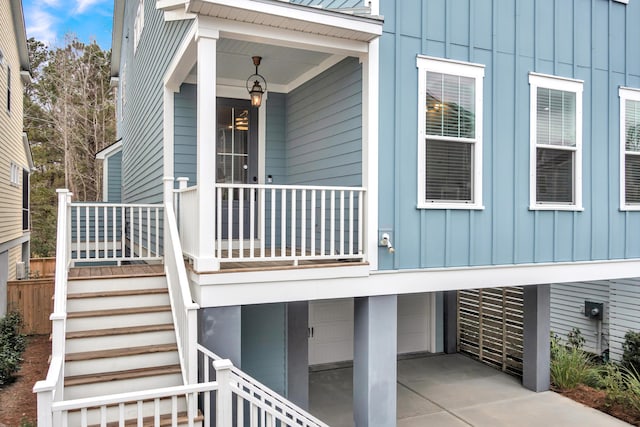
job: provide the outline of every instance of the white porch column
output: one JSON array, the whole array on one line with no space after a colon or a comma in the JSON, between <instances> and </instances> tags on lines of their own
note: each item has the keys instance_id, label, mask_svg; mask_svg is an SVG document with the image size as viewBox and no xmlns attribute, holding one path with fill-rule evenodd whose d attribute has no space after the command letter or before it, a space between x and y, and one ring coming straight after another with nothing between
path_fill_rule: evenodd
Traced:
<instances>
[{"instance_id":1,"label":"white porch column","mask_svg":"<svg viewBox=\"0 0 640 427\"><path fill-rule=\"evenodd\" d=\"M197 247L198 256L194 264L195 271L213 271L219 269L219 263L214 257L215 221L215 206L214 185L216 181L216 148L215 141L217 114L216 110L217 50L217 43L218 33L208 30L206 36L199 34L197 39L197 177L198 193L197 224L199 232Z\"/></svg>"},{"instance_id":2,"label":"white porch column","mask_svg":"<svg viewBox=\"0 0 640 427\"><path fill-rule=\"evenodd\" d=\"M378 270L378 142L379 110L379 39L376 38L369 43L368 53L361 57L363 78L362 113L362 133L363 137L362 162L362 184L366 189L365 203L364 242L364 248L371 270Z\"/></svg>"}]
</instances>

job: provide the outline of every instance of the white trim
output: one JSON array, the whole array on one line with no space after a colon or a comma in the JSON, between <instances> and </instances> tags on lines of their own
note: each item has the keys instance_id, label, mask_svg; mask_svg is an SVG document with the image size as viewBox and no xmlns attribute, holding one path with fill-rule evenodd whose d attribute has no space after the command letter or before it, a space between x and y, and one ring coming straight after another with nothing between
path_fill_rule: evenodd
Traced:
<instances>
[{"instance_id":1,"label":"white trim","mask_svg":"<svg viewBox=\"0 0 640 427\"><path fill-rule=\"evenodd\" d=\"M175 108L175 92L166 86L163 89L163 177L174 177L174 148L175 128L174 124Z\"/></svg>"},{"instance_id":2,"label":"white trim","mask_svg":"<svg viewBox=\"0 0 640 427\"><path fill-rule=\"evenodd\" d=\"M583 91L583 81L575 79L530 72L529 74L530 94L530 198L529 210L577 211L583 211L582 190L582 167L583 101L582 97ZM537 135L536 131L537 109L537 91L539 87L555 90L576 93L576 147L567 147L545 146L546 148L571 150L575 153L573 182L574 200L572 204L540 203L536 199L537 163Z\"/></svg>"},{"instance_id":3,"label":"white trim","mask_svg":"<svg viewBox=\"0 0 640 427\"><path fill-rule=\"evenodd\" d=\"M626 128L625 124L626 118L626 110L625 101L628 100L640 102L640 89L624 87L619 87L620 125L619 129L620 141L619 157L620 173L620 189L619 193L620 201L620 211L640 211L640 204L626 204L626 166Z\"/></svg>"},{"instance_id":4,"label":"white trim","mask_svg":"<svg viewBox=\"0 0 640 427\"><path fill-rule=\"evenodd\" d=\"M417 159L418 163L417 190L417 209L447 209L470 210L484 210L483 201L482 183L483 177L483 98L484 64L468 63L440 58L418 55L416 59L416 65L418 69L418 124ZM472 201L468 202L440 201L427 201L425 197L426 189L426 114L425 110L426 104L426 83L427 72L432 72L473 78L475 82L475 137L472 141L474 146L472 181L473 188Z\"/></svg>"},{"instance_id":5,"label":"white trim","mask_svg":"<svg viewBox=\"0 0 640 427\"><path fill-rule=\"evenodd\" d=\"M122 141L120 140L106 147L97 153L96 152L95 158L98 160L104 160L114 154L115 154L122 149Z\"/></svg>"},{"instance_id":6,"label":"white trim","mask_svg":"<svg viewBox=\"0 0 640 427\"><path fill-rule=\"evenodd\" d=\"M323 72L327 70L340 62L346 58L346 56L340 55L332 55L317 66L299 76L294 80L288 83L285 88L284 92L287 93L297 88L308 81L319 75Z\"/></svg>"},{"instance_id":7,"label":"white trim","mask_svg":"<svg viewBox=\"0 0 640 427\"><path fill-rule=\"evenodd\" d=\"M108 161L106 162L103 161L103 179L102 183L103 189L102 200L105 202L109 201L108 200Z\"/></svg>"},{"instance_id":8,"label":"white trim","mask_svg":"<svg viewBox=\"0 0 640 427\"><path fill-rule=\"evenodd\" d=\"M284 270L244 273L222 273L197 276L193 272L189 273L195 300L203 307L224 306L295 301L309 301L325 299L444 291L466 289L488 288L599 280L609 280L636 277L640 274L640 259L510 265L410 270L396 270L373 272L369 276L356 274L358 267L319 268L294 271ZM354 269L353 275L345 270Z\"/></svg>"},{"instance_id":9,"label":"white trim","mask_svg":"<svg viewBox=\"0 0 640 427\"><path fill-rule=\"evenodd\" d=\"M370 42L367 55L361 56L362 66L362 178L362 186L367 189L365 197L365 215L363 248L365 252L370 270L378 270L378 205L379 197L378 192L379 130L379 40L375 39Z\"/></svg>"}]
</instances>

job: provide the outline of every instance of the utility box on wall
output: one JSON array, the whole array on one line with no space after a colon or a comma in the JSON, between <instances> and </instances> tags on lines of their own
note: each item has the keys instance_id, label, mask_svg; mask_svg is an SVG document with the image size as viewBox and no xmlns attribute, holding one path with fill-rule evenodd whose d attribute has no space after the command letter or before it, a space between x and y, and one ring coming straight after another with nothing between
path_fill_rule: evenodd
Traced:
<instances>
[{"instance_id":1,"label":"utility box on wall","mask_svg":"<svg viewBox=\"0 0 640 427\"><path fill-rule=\"evenodd\" d=\"M603 320L604 303L595 302L591 301L585 301L584 315L589 318L595 320Z\"/></svg>"}]
</instances>

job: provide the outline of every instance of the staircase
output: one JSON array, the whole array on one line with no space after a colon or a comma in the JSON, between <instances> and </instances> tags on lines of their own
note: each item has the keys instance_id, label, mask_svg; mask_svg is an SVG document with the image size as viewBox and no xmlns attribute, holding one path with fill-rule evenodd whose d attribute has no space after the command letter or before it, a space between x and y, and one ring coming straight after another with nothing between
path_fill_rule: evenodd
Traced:
<instances>
[{"instance_id":1,"label":"staircase","mask_svg":"<svg viewBox=\"0 0 640 427\"><path fill-rule=\"evenodd\" d=\"M67 293L67 324L64 381L64 399L69 400L183 385L183 381L166 279L162 272L134 277L117 277L69 278ZM154 415L154 402L145 402L143 406L143 419ZM159 401L161 415L170 414L172 401ZM133 406L125 410L125 419L135 419L139 416L137 407ZM108 408L107 422L117 421L119 416L117 408ZM96 410L88 415L90 424L100 422L100 414ZM182 397L178 403L180 413L186 411L186 401ZM69 423L75 426L73 418L81 414L71 414Z\"/></svg>"}]
</instances>

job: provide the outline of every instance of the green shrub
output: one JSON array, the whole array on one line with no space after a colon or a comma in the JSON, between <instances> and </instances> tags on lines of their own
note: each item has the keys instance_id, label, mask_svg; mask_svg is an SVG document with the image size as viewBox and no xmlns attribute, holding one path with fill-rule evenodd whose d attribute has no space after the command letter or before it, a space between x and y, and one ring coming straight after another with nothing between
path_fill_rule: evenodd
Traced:
<instances>
[{"instance_id":1,"label":"green shrub","mask_svg":"<svg viewBox=\"0 0 640 427\"><path fill-rule=\"evenodd\" d=\"M551 381L557 387L562 390L567 390L572 389L581 384L595 385L599 379L599 373L597 368L593 365L590 355L578 348L565 346L552 340L551 361Z\"/></svg>"},{"instance_id":2,"label":"green shrub","mask_svg":"<svg viewBox=\"0 0 640 427\"><path fill-rule=\"evenodd\" d=\"M600 378L597 387L606 391L606 399L608 404L617 403L624 403L625 399L626 387L624 381L623 373L622 369L619 365L611 363L606 363L600 370Z\"/></svg>"},{"instance_id":3,"label":"green shrub","mask_svg":"<svg viewBox=\"0 0 640 427\"><path fill-rule=\"evenodd\" d=\"M571 331L567 335L567 339L569 346L575 349L582 349L586 341L582 334L581 330L579 328L573 327Z\"/></svg>"},{"instance_id":4,"label":"green shrub","mask_svg":"<svg viewBox=\"0 0 640 427\"><path fill-rule=\"evenodd\" d=\"M625 340L623 344L623 351L622 364L628 369L633 369L637 372L640 372L640 332L628 331L625 335Z\"/></svg>"},{"instance_id":5,"label":"green shrub","mask_svg":"<svg viewBox=\"0 0 640 427\"><path fill-rule=\"evenodd\" d=\"M635 368L631 367L629 368L623 368L622 376L623 378L623 383L625 387L625 402L623 402L637 411L640 412L640 376Z\"/></svg>"},{"instance_id":6,"label":"green shrub","mask_svg":"<svg viewBox=\"0 0 640 427\"><path fill-rule=\"evenodd\" d=\"M22 317L18 312L12 312L0 320L0 386L6 384L12 379L14 374L18 371L22 360L22 355L26 346L25 336L19 332L22 325Z\"/></svg>"}]
</instances>

